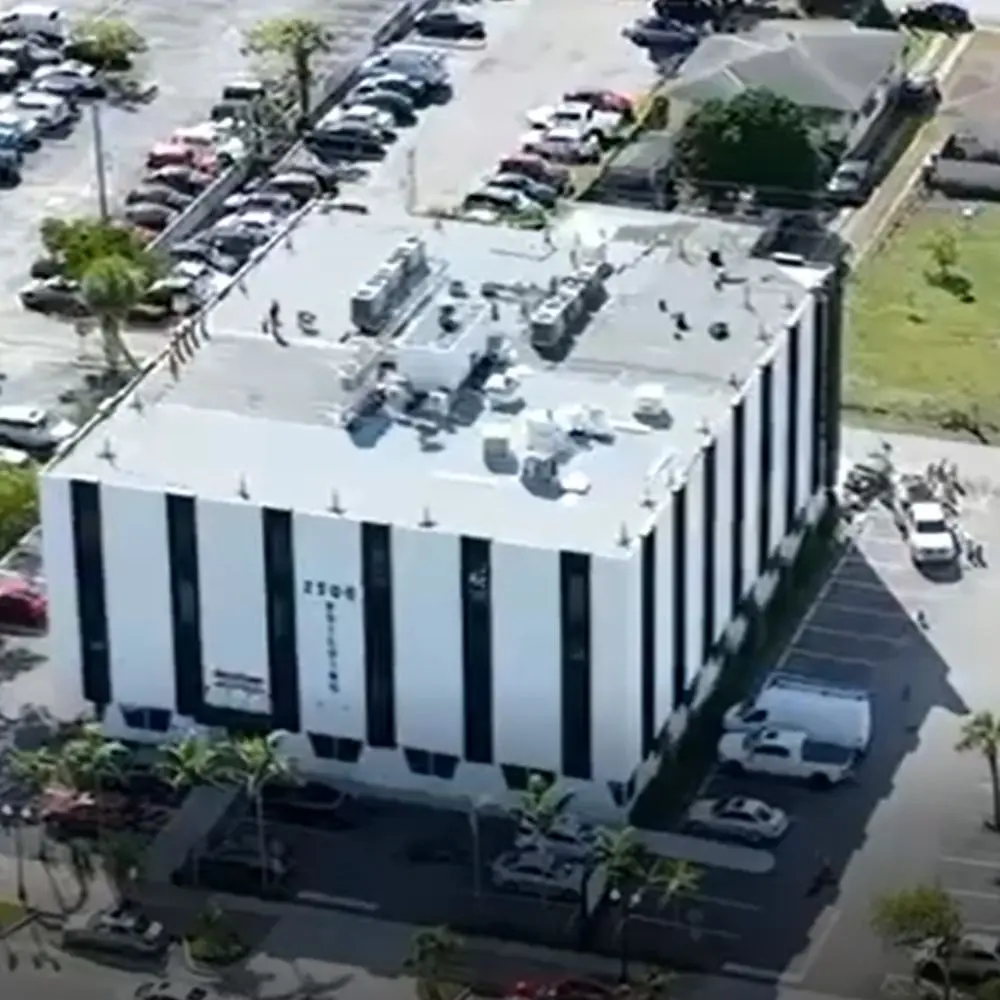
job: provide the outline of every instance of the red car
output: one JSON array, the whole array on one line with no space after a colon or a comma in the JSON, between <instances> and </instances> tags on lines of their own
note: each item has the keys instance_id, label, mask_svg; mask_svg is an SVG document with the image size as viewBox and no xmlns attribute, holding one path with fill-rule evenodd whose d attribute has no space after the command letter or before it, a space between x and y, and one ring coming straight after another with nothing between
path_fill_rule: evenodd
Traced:
<instances>
[{"instance_id":1,"label":"red car","mask_svg":"<svg viewBox=\"0 0 1000 1000\"><path fill-rule=\"evenodd\" d=\"M47 597L24 581L16 579L0 580L0 628L5 626L31 630L45 630L47 623Z\"/></svg>"},{"instance_id":2,"label":"red car","mask_svg":"<svg viewBox=\"0 0 1000 1000\"><path fill-rule=\"evenodd\" d=\"M599 982L582 979L569 978L545 982L532 981L517 983L512 995L530 1000L613 1000L617 992L611 987Z\"/></svg>"},{"instance_id":3,"label":"red car","mask_svg":"<svg viewBox=\"0 0 1000 1000\"><path fill-rule=\"evenodd\" d=\"M634 115L634 103L629 96L610 90L585 88L565 94L563 100L567 102L579 102L588 104L596 110L603 111L617 112L623 115L627 121L631 121Z\"/></svg>"}]
</instances>

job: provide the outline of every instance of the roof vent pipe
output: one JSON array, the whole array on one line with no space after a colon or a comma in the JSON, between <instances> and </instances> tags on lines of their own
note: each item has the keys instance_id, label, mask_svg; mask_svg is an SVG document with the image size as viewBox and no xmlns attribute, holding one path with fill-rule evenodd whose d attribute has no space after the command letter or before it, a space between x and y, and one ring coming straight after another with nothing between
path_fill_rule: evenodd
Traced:
<instances>
[{"instance_id":1,"label":"roof vent pipe","mask_svg":"<svg viewBox=\"0 0 1000 1000\"><path fill-rule=\"evenodd\" d=\"M246 477L242 475L239 480L237 491L238 495L241 499L248 500L250 499L250 493Z\"/></svg>"}]
</instances>

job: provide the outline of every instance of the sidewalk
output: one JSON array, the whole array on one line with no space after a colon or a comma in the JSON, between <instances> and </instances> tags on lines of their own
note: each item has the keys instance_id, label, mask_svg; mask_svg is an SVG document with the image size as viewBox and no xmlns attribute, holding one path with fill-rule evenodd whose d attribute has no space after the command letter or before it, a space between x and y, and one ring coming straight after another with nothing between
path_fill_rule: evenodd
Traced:
<instances>
[{"instance_id":1,"label":"sidewalk","mask_svg":"<svg viewBox=\"0 0 1000 1000\"><path fill-rule=\"evenodd\" d=\"M46 863L27 857L23 862L23 879L27 907L46 915L62 917L80 913L91 912L114 904L116 897L106 877L99 870L83 885L68 865L54 861ZM0 858L0 898L12 901L18 900L18 866L15 858L4 856Z\"/></svg>"}]
</instances>

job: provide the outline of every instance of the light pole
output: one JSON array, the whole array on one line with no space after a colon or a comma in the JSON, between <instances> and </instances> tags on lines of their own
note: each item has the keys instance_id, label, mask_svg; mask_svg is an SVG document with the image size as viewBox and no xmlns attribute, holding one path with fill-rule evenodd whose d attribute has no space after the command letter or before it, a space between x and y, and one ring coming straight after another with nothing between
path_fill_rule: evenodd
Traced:
<instances>
[{"instance_id":1,"label":"light pole","mask_svg":"<svg viewBox=\"0 0 1000 1000\"><path fill-rule=\"evenodd\" d=\"M95 165L98 199L99 214L102 221L107 221L109 217L109 210L106 169L106 162L104 146L100 107L99 103L95 101L91 105L91 112Z\"/></svg>"},{"instance_id":2,"label":"light pole","mask_svg":"<svg viewBox=\"0 0 1000 1000\"><path fill-rule=\"evenodd\" d=\"M494 804L493 800L487 796L483 795L470 800L469 818L472 840L472 853L474 896L478 899L482 893L482 857L480 819L480 811Z\"/></svg>"},{"instance_id":3,"label":"light pole","mask_svg":"<svg viewBox=\"0 0 1000 1000\"><path fill-rule=\"evenodd\" d=\"M629 968L629 927L632 914L641 901L642 897L641 889L630 894L626 894L615 888L608 894L612 902L620 906L621 919L620 923L619 942L620 948L619 955L620 961L619 982L623 985L627 985L629 980L628 972Z\"/></svg>"},{"instance_id":4,"label":"light pole","mask_svg":"<svg viewBox=\"0 0 1000 1000\"><path fill-rule=\"evenodd\" d=\"M24 906L27 900L24 865L23 825L32 821L33 815L31 809L26 806L18 809L7 803L3 803L0 807L0 815L4 829L13 831L16 866L17 897L20 904Z\"/></svg>"}]
</instances>

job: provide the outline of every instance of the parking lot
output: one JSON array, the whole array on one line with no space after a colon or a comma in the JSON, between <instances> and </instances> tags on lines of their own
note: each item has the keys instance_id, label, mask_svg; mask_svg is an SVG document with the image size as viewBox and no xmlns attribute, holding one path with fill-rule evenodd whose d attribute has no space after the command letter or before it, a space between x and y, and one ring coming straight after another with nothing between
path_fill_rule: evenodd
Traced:
<instances>
[{"instance_id":1,"label":"parking lot","mask_svg":"<svg viewBox=\"0 0 1000 1000\"><path fill-rule=\"evenodd\" d=\"M454 100L423 115L419 129L405 134L356 195L374 207L396 204L415 210L455 209L478 180L490 175L499 159L518 149L520 139L528 130L527 113L537 107L557 103L567 90L591 85L641 97L654 84L657 74L644 54L621 36L621 28L648 11L648 0L620 0L611 4L595 0L582 0L574 5L572 17L556 0L496 0L472 8L486 23L489 39L484 47L447 49L455 90Z\"/></svg>"},{"instance_id":2,"label":"parking lot","mask_svg":"<svg viewBox=\"0 0 1000 1000\"><path fill-rule=\"evenodd\" d=\"M870 932L870 903L879 893L937 880L954 895L970 928L1000 932L1000 838L982 829L991 804L986 767L976 755L957 755L953 750L965 713L1000 705L990 630L1000 592L1000 572L965 568L958 577L928 578L914 567L887 510L875 510L823 588L777 668L837 684L870 690L875 728L872 746L853 784L823 792L774 781L711 774L702 791L703 796L752 795L789 812L793 828L775 849L776 869L763 877L706 870L700 889L701 897L678 905L680 920L691 927L696 939L715 933L721 963L730 969L842 996L865 997L892 992L908 973L904 956L888 953ZM999 454L970 446L947 446L970 478L962 519L967 529L990 548L1000 545ZM916 471L942 456L942 444L900 437L898 467ZM812 893L813 883L823 857L834 863L838 885ZM856 458L866 454L871 440L854 437ZM927 628L916 622L922 611Z\"/></svg>"}]
</instances>

